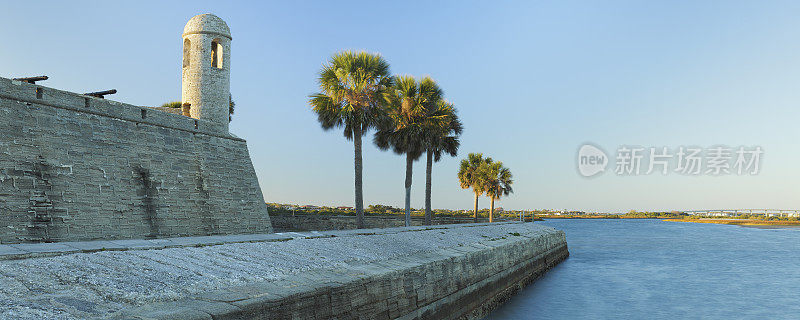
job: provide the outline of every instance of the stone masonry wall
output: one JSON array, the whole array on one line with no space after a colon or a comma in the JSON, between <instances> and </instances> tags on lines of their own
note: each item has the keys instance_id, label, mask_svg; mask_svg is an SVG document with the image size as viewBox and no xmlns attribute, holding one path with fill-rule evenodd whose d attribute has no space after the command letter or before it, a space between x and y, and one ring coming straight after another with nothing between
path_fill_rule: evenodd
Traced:
<instances>
[{"instance_id":1,"label":"stone masonry wall","mask_svg":"<svg viewBox=\"0 0 800 320\"><path fill-rule=\"evenodd\" d=\"M340 230L357 229L356 216L318 214L312 213L273 213L269 216L275 232L298 231L305 231ZM364 217L365 228L382 228L401 227L405 225L404 215L380 216L368 216ZM437 217L433 218L433 225L437 225L467 223L471 223L475 220L470 217ZM420 226L424 225L424 217L416 216L412 216L411 223L412 226ZM488 218L479 218L479 222L488 222Z\"/></svg>"},{"instance_id":2,"label":"stone masonry wall","mask_svg":"<svg viewBox=\"0 0 800 320\"><path fill-rule=\"evenodd\" d=\"M569 256L565 233L547 227L536 234L522 232L485 240L477 243L394 258L386 261L363 263L349 263L339 268L304 273L278 282L246 285L208 293L199 296L166 303L157 303L120 312L120 318L159 319L388 319L479 319L523 287L533 281ZM442 234L458 233L475 225L459 225L434 230ZM496 224L496 228L501 229L509 225ZM535 224L524 224L534 230ZM367 234L360 237L381 237Z\"/></svg>"},{"instance_id":3,"label":"stone masonry wall","mask_svg":"<svg viewBox=\"0 0 800 320\"><path fill-rule=\"evenodd\" d=\"M0 78L0 243L72 241L100 239L151 238L177 236L272 232L271 225L245 141L223 131L214 123L159 111Z\"/></svg>"}]
</instances>

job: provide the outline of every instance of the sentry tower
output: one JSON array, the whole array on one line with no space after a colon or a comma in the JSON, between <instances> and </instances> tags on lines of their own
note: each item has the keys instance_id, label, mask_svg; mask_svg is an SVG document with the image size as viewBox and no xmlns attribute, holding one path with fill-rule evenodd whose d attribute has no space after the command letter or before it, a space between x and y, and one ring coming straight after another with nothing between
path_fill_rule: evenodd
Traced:
<instances>
[{"instance_id":1,"label":"sentry tower","mask_svg":"<svg viewBox=\"0 0 800 320\"><path fill-rule=\"evenodd\" d=\"M229 120L230 86L230 43L232 39L228 25L220 18L212 14L203 14L195 16L188 21L183 31L182 103L191 103L190 114L192 118L207 120L220 125L227 133Z\"/></svg>"}]
</instances>

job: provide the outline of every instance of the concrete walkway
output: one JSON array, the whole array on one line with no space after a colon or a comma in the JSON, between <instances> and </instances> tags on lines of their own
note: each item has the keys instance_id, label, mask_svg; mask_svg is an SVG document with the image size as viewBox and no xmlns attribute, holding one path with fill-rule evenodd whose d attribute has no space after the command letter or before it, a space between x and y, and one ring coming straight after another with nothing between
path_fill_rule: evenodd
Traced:
<instances>
[{"instance_id":1,"label":"concrete walkway","mask_svg":"<svg viewBox=\"0 0 800 320\"><path fill-rule=\"evenodd\" d=\"M394 228L366 229L319 231L285 232L266 234L258 234L215 236L200 236L151 239L107 240L71 242L45 243L0 244L0 261L56 256L77 253L89 253L107 251L149 250L170 248L193 247L200 247L236 243L277 242L299 239L326 238L359 235L390 234L401 232L415 231L433 228L446 229L451 226L418 226L407 228L402 227ZM476 226L488 224L465 224L465 226Z\"/></svg>"},{"instance_id":2,"label":"concrete walkway","mask_svg":"<svg viewBox=\"0 0 800 320\"><path fill-rule=\"evenodd\" d=\"M178 237L174 238L154 239L108 240L74 242L42 243L10 244L0 244L0 260L10 260L54 256L76 253L88 253L106 251L149 250L158 249L188 247L198 247L234 243L257 242L285 241L297 238L314 237L323 237L328 236L315 232L306 232L302 234L291 233L256 234L246 235L212 236Z\"/></svg>"},{"instance_id":3,"label":"concrete walkway","mask_svg":"<svg viewBox=\"0 0 800 320\"><path fill-rule=\"evenodd\" d=\"M481 244L509 237L533 237L552 232L553 228L527 223L493 223L419 227L225 236L193 237L150 240L132 240L10 245L4 245L0 267L0 319L78 319L111 317L119 311L157 302L167 302L243 285L272 282L287 279L303 279L305 274L345 268L354 263L373 263L436 250Z\"/></svg>"}]
</instances>

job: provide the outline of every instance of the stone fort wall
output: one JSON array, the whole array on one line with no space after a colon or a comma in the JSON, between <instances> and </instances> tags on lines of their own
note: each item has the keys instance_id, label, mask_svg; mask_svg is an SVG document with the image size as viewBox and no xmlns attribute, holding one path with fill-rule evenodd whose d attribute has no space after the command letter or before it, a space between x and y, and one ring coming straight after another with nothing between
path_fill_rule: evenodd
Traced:
<instances>
[{"instance_id":1,"label":"stone fort wall","mask_svg":"<svg viewBox=\"0 0 800 320\"><path fill-rule=\"evenodd\" d=\"M276 213L274 209L270 214L270 218L274 231L277 232L340 230L357 229L356 216L318 214L314 213ZM401 227L405 226L405 217L402 215L384 215L378 216L368 215L364 217L364 224L366 229L379 228L386 228ZM471 217L457 217L435 216L431 225L442 225L471 223L475 220ZM411 216L411 226L423 226L425 221L424 217L420 216ZM479 222L483 223L488 222L488 218L480 218Z\"/></svg>"},{"instance_id":2,"label":"stone fort wall","mask_svg":"<svg viewBox=\"0 0 800 320\"><path fill-rule=\"evenodd\" d=\"M245 141L229 134L221 125L208 121L63 91L0 77L0 243L75 241L100 239L153 238L161 237L272 232L272 227Z\"/></svg>"}]
</instances>

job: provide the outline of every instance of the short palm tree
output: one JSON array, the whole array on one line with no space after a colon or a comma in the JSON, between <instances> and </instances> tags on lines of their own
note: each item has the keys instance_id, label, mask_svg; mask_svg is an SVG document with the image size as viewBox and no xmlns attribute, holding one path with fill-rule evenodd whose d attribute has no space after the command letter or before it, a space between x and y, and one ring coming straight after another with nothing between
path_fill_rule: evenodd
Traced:
<instances>
[{"instance_id":1,"label":"short palm tree","mask_svg":"<svg viewBox=\"0 0 800 320\"><path fill-rule=\"evenodd\" d=\"M426 118L425 135L425 150L427 155L426 164L425 216L425 225L431 225L433 218L431 200L432 178L432 163L440 161L442 155L447 154L451 156L456 156L460 144L459 137L463 130L463 125L458 118L456 110L452 104L444 100L441 100L436 103L436 108L429 111Z\"/></svg>"},{"instance_id":2,"label":"short palm tree","mask_svg":"<svg viewBox=\"0 0 800 320\"><path fill-rule=\"evenodd\" d=\"M509 169L503 166L503 162L494 162L489 164L484 169L486 170L481 174L485 187L485 191L491 202L489 217L489 222L493 222L494 205L495 201L503 196L507 196L513 192L511 185L513 184L512 175Z\"/></svg>"},{"instance_id":3,"label":"short palm tree","mask_svg":"<svg viewBox=\"0 0 800 320\"><path fill-rule=\"evenodd\" d=\"M485 167L492 163L492 159L488 157L484 159L482 153L470 153L467 159L463 159L460 164L460 168L458 173L458 177L460 182L460 186L464 189L472 188L475 195L474 202L474 221L478 223L477 211L478 213L478 202L479 196L486 192L486 185L482 176L485 170Z\"/></svg>"},{"instance_id":4,"label":"short palm tree","mask_svg":"<svg viewBox=\"0 0 800 320\"><path fill-rule=\"evenodd\" d=\"M428 110L434 109L436 102L442 99L442 91L431 78L425 77L418 81L414 77L408 76L394 77L391 88L384 93L385 110L387 115L375 135L374 142L381 150L392 149L396 154L406 154L405 201L405 225L410 226L410 208L413 162L419 158L425 150L424 140L426 132Z\"/></svg>"},{"instance_id":5,"label":"short palm tree","mask_svg":"<svg viewBox=\"0 0 800 320\"><path fill-rule=\"evenodd\" d=\"M357 218L357 228L364 228L363 204L362 161L362 138L370 128L376 127L382 117L382 109L383 93L391 84L392 79L390 75L389 65L380 55L363 52L344 51L336 54L321 69L318 80L321 92L310 96L310 105L316 114L323 129L344 128L344 136L349 140L353 139L354 147L355 189L355 207Z\"/></svg>"},{"instance_id":6,"label":"short palm tree","mask_svg":"<svg viewBox=\"0 0 800 320\"><path fill-rule=\"evenodd\" d=\"M232 94L229 94L229 122L233 121L232 120L232 115L233 115L235 111L235 107L236 103L235 102L232 98Z\"/></svg>"}]
</instances>

